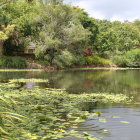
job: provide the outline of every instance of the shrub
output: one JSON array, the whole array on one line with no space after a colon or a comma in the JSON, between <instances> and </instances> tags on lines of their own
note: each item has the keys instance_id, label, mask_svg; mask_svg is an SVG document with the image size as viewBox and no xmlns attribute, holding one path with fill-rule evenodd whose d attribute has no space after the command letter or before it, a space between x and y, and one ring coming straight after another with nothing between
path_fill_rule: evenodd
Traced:
<instances>
[{"instance_id":1,"label":"shrub","mask_svg":"<svg viewBox=\"0 0 140 140\"><path fill-rule=\"evenodd\" d=\"M111 65L112 63L112 62L106 59L98 57L99 56L87 56L89 57L85 57L85 61L87 65L99 65L97 64L102 65Z\"/></svg>"},{"instance_id":2,"label":"shrub","mask_svg":"<svg viewBox=\"0 0 140 140\"><path fill-rule=\"evenodd\" d=\"M113 57L113 60L112 58L113 63L117 65L118 66L122 67L126 67L127 65L127 60L125 56L120 56L122 55Z\"/></svg>"},{"instance_id":3,"label":"shrub","mask_svg":"<svg viewBox=\"0 0 140 140\"><path fill-rule=\"evenodd\" d=\"M72 65L74 61L74 56L68 51L66 50L64 51L59 55L55 58L55 62L54 63L59 67L68 67Z\"/></svg>"},{"instance_id":4,"label":"shrub","mask_svg":"<svg viewBox=\"0 0 140 140\"><path fill-rule=\"evenodd\" d=\"M4 56L6 57L2 57L0 60L0 67L5 68L16 68L21 69L22 68L26 68L27 65L26 60L20 57L12 57Z\"/></svg>"},{"instance_id":5,"label":"shrub","mask_svg":"<svg viewBox=\"0 0 140 140\"><path fill-rule=\"evenodd\" d=\"M126 52L125 56L127 60L127 66L132 67L140 67L140 49L133 49L133 50Z\"/></svg>"},{"instance_id":6,"label":"shrub","mask_svg":"<svg viewBox=\"0 0 140 140\"><path fill-rule=\"evenodd\" d=\"M74 59L74 65L85 65L86 61L85 63L85 57L83 56L75 56Z\"/></svg>"},{"instance_id":7,"label":"shrub","mask_svg":"<svg viewBox=\"0 0 140 140\"><path fill-rule=\"evenodd\" d=\"M50 65L48 61L46 60L37 60L36 62L41 65L44 66L49 66Z\"/></svg>"},{"instance_id":8,"label":"shrub","mask_svg":"<svg viewBox=\"0 0 140 140\"><path fill-rule=\"evenodd\" d=\"M134 49L130 51L129 51L122 55L114 57L113 60L114 63L119 66L124 67L140 67L140 49Z\"/></svg>"}]
</instances>

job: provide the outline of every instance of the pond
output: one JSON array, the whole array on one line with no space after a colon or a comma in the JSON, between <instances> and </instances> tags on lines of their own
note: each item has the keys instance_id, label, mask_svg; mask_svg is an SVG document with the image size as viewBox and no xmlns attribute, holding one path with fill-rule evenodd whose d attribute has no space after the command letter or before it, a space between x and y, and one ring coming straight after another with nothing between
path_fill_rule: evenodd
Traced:
<instances>
[{"instance_id":1,"label":"pond","mask_svg":"<svg viewBox=\"0 0 140 140\"><path fill-rule=\"evenodd\" d=\"M45 80L41 82L30 81L19 83L23 86L30 88L34 88L34 86L38 86L42 88L57 88L66 89L70 93L82 94L87 93L115 93L115 94L119 93L126 94L129 96L133 96L135 101L140 102L140 69L128 70L105 70L101 69L99 70L75 70L67 71L49 72L51 73L40 71L17 71L13 72L9 71L0 71L0 82L7 82L13 79L28 79L32 78L37 79L41 79ZM140 137L139 129L140 130L140 105L126 105L128 106L120 105L113 106L109 105L105 106L97 105L94 109L95 112L102 112L100 119L101 121L96 121L99 120L98 116L96 119L90 118L85 122L80 124L77 130L80 132L87 132L90 134L94 135L99 138L105 140L138 140ZM89 111L93 112L93 106L89 106ZM77 140L74 137L73 140Z\"/></svg>"}]
</instances>

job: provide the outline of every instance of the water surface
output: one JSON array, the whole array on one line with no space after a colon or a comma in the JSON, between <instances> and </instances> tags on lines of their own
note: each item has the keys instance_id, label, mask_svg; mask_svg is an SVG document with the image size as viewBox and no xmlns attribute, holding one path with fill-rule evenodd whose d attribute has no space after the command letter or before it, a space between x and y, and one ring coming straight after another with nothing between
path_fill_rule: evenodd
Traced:
<instances>
[{"instance_id":1,"label":"water surface","mask_svg":"<svg viewBox=\"0 0 140 140\"><path fill-rule=\"evenodd\" d=\"M24 78L26 79L31 78L44 79L48 79L48 82L40 83L30 82L22 83L21 86L25 86L28 88L34 88L34 86L39 86L42 88L61 88L65 89L70 93L82 94L87 93L113 93L117 94L120 93L125 94L129 96L134 96L134 100L140 103L140 70L94 70L90 71L86 70L82 71L76 70L72 71L68 71L50 72L52 73L37 71L39 72L26 72L28 71L22 72L0 72L0 82L7 82L11 79L19 79ZM80 132L87 132L101 139L106 140L140 140L140 105L136 106L132 105L126 106L118 105L116 106L96 106L96 108L91 106L88 108L91 112L93 111L102 112L101 119L106 119L107 123L102 123L97 120L100 118L90 118L85 122L80 124L79 128L77 130ZM111 116L119 116L119 118L114 118ZM125 121L128 123L121 123L121 121ZM72 140L76 140L74 137Z\"/></svg>"}]
</instances>

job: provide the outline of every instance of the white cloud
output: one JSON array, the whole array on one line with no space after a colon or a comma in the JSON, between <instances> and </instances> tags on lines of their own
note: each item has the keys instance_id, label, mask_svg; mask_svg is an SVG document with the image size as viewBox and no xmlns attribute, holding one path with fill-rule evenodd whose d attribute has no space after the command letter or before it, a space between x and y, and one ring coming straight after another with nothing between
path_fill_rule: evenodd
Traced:
<instances>
[{"instance_id":1,"label":"white cloud","mask_svg":"<svg viewBox=\"0 0 140 140\"><path fill-rule=\"evenodd\" d=\"M74 2L73 4L80 7L81 8L85 9L89 14L90 16L98 19L104 19L105 17L103 13L99 11L95 10L93 10L94 8L92 7L95 7L96 3L95 1L87 0L82 0L80 1Z\"/></svg>"},{"instance_id":2,"label":"white cloud","mask_svg":"<svg viewBox=\"0 0 140 140\"><path fill-rule=\"evenodd\" d=\"M116 20L125 21L123 20L128 20L132 21L132 20L140 18L140 11L139 4L140 6L140 1L136 0L75 0L74 2L73 0L73 5L74 5L78 6L86 10L90 15L91 16L95 18L102 19L109 19L113 21Z\"/></svg>"},{"instance_id":3,"label":"white cloud","mask_svg":"<svg viewBox=\"0 0 140 140\"><path fill-rule=\"evenodd\" d=\"M105 16L103 15L104 14L98 11L90 11L89 13L91 17L98 19L105 19Z\"/></svg>"}]
</instances>

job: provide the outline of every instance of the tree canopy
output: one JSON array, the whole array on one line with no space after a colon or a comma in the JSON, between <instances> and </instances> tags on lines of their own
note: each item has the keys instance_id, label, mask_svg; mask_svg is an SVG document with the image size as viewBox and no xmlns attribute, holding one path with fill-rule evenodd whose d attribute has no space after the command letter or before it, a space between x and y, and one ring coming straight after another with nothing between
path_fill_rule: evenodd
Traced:
<instances>
[{"instance_id":1,"label":"tree canopy","mask_svg":"<svg viewBox=\"0 0 140 140\"><path fill-rule=\"evenodd\" d=\"M95 19L91 17L82 9L78 7L71 6L67 4L64 4L63 0L18 0L14 1L10 0L0 0L0 39L2 43L1 48L4 46L5 50L15 51L15 48L24 50L32 43L36 45L36 49L35 54L37 59L43 59L47 58L51 65L57 56L62 56L63 52L64 51L68 52L69 55L75 57L75 56L80 58L81 61L81 56L84 56L86 46L90 46L90 54L94 53L102 57L110 58L115 55L123 54L128 51L130 51L140 45L140 22L138 19L133 22L126 21L124 22L116 21L112 22L108 20L103 20Z\"/></svg>"}]
</instances>

